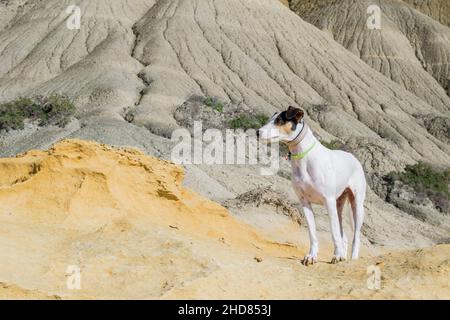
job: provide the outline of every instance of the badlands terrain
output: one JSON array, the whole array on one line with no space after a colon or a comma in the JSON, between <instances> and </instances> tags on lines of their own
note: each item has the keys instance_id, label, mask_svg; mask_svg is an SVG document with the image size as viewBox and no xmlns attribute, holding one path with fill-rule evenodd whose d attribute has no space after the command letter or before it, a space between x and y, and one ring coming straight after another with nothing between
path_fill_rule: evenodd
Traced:
<instances>
[{"instance_id":1,"label":"badlands terrain","mask_svg":"<svg viewBox=\"0 0 450 320\"><path fill-rule=\"evenodd\" d=\"M380 184L384 175L421 161L440 168L450 168L450 103L449 90L450 38L448 1L376 1L381 10L381 30L367 29L367 1L325 0L115 0L75 0L81 11L80 29L67 28L69 0L0 0L0 104L21 97L58 94L69 96L77 108L76 116L64 127L26 123L24 129L0 132L0 209L0 298L419 298L450 298L450 214L429 206L420 208L421 218L388 202ZM332 251L327 215L323 208L314 207L321 241L319 264L306 268L298 263L308 248L307 231L289 183L289 164L282 159L278 175L262 177L258 165L186 165L182 168L169 163L174 142L170 139L174 129L189 127L193 120L204 119L203 126L225 128L231 118L244 115L270 115L293 104L305 110L306 120L321 141L339 141L362 161L368 181L362 260L329 266ZM82 290L66 289L66 267L77 264L82 270ZM376 265L381 271L381 290L369 290L367 267ZM211 97L222 103L222 110L213 110L203 102Z\"/></svg>"}]
</instances>

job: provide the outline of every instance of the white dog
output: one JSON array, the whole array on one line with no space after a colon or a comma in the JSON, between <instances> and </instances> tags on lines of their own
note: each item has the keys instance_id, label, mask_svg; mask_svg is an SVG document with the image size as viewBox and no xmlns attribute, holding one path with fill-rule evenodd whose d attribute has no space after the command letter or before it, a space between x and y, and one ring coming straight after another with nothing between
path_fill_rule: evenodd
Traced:
<instances>
[{"instance_id":1,"label":"white dog","mask_svg":"<svg viewBox=\"0 0 450 320\"><path fill-rule=\"evenodd\" d=\"M347 239L344 232L342 215L345 202L348 198L352 208L354 233L351 258L358 259L360 244L360 234L364 216L364 202L366 190L366 182L364 172L361 164L352 154L338 150L331 150L323 146L315 137L303 118L304 112L298 108L290 107L287 111L275 114L268 123L257 131L259 139L268 142L275 142L279 141L287 144L291 153L292 173L292 185L300 200L309 229L310 243L310 251L301 262L306 265L317 262L318 248L318 242L314 217L311 204L320 204L326 207L329 215L334 246L334 256L331 262L335 263L345 260L347 256Z\"/></svg>"}]
</instances>

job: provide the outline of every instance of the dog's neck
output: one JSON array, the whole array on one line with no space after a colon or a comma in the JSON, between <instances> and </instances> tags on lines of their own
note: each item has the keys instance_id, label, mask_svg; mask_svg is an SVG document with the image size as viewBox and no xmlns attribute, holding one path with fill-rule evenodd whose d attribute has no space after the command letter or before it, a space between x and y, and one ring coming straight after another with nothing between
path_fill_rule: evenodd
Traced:
<instances>
[{"instance_id":1,"label":"dog's neck","mask_svg":"<svg viewBox=\"0 0 450 320\"><path fill-rule=\"evenodd\" d=\"M301 136L297 135L297 138L293 141L287 144L290 152L293 154L302 153L306 151L312 147L316 142L317 145L318 141L316 138L313 134L310 128L305 124L304 123L305 127L304 129L305 131L302 135L300 131Z\"/></svg>"}]
</instances>

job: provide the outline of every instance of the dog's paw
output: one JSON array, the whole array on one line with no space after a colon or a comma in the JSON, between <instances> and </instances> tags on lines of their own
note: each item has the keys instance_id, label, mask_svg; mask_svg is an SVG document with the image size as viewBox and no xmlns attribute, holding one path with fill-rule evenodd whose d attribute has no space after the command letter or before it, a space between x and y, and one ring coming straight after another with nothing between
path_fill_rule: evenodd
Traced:
<instances>
[{"instance_id":1,"label":"dog's paw","mask_svg":"<svg viewBox=\"0 0 450 320\"><path fill-rule=\"evenodd\" d=\"M311 265L312 265L317 262L317 256L313 255L311 255L307 254L309 255L305 256L301 262L302 264L306 266Z\"/></svg>"},{"instance_id":2,"label":"dog's paw","mask_svg":"<svg viewBox=\"0 0 450 320\"><path fill-rule=\"evenodd\" d=\"M331 261L331 264L336 264L338 263L347 260L344 257L335 255L335 257L334 255Z\"/></svg>"}]
</instances>

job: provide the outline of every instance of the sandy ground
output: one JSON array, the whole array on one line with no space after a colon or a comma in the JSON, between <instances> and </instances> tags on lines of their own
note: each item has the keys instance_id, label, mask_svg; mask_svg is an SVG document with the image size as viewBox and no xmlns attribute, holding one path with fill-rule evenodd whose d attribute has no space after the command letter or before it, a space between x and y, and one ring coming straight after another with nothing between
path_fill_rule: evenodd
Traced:
<instances>
[{"instance_id":1,"label":"sandy ground","mask_svg":"<svg viewBox=\"0 0 450 320\"><path fill-rule=\"evenodd\" d=\"M448 76L450 29L399 1L379 1L384 16L382 32L367 30L366 6L369 0L359 1L357 6L351 1L301 0L302 7L291 6L294 12L276 0L114 0L78 0L82 15L80 30L67 29L67 8L73 0L0 0L0 62L0 93L0 102L33 95L66 94L77 107L77 118L64 128L27 125L24 130L16 130L0 135L0 156L5 157L34 149L46 149L61 139L75 138L108 144L137 147L145 153L163 159L169 159L174 143L170 138L175 128L185 128L193 114L191 108L198 108L204 128L225 128L235 116L261 113L269 116L292 105L304 109L307 121L317 138L325 142L340 141L360 160L369 180L403 168L418 161L424 161L440 167L450 167L450 145L440 120L449 118L450 99L440 81ZM367 191L364 243L379 246L414 249L449 242L448 223L427 218L422 221L386 202L376 183L371 183L372 190ZM223 167L200 165L186 166L185 186L216 202L224 203L251 191L260 192L270 185L281 195L277 201L298 201L290 185L290 164L281 162L279 176L262 177L257 166L227 165ZM230 212L241 217L241 222L264 229L278 208L253 208L251 202L241 209L229 208ZM280 242L288 240L301 248L305 230L286 233L284 225L276 232L269 230L265 236ZM320 207L316 207L317 225L329 242L327 213ZM224 105L223 113L202 103L207 97L216 99ZM433 17L446 12L443 0L430 7ZM67 186L55 179L56 188L75 192ZM67 179L68 186L83 179ZM57 205L56 217L65 210ZM323 249L324 260L329 254Z\"/></svg>"},{"instance_id":2,"label":"sandy ground","mask_svg":"<svg viewBox=\"0 0 450 320\"><path fill-rule=\"evenodd\" d=\"M47 151L31 151L17 158L0 159L0 262L0 298L5 299L127 299L229 298L342 299L379 298L386 299L417 298L450 298L450 245L444 245L413 251L398 251L375 256L376 249L364 248L362 260L333 265L328 263L331 252L331 247L323 247L317 265L305 267L298 262L306 251L306 229L300 228L299 242L283 242L235 217L223 207L181 186L183 174L182 168L146 155L135 149L119 149L80 140L64 140ZM80 267L81 289L67 288L74 275L68 273L68 266ZM373 279L380 279L380 290L370 290L378 283ZM374 270L380 276L376 278L367 271Z\"/></svg>"}]
</instances>

